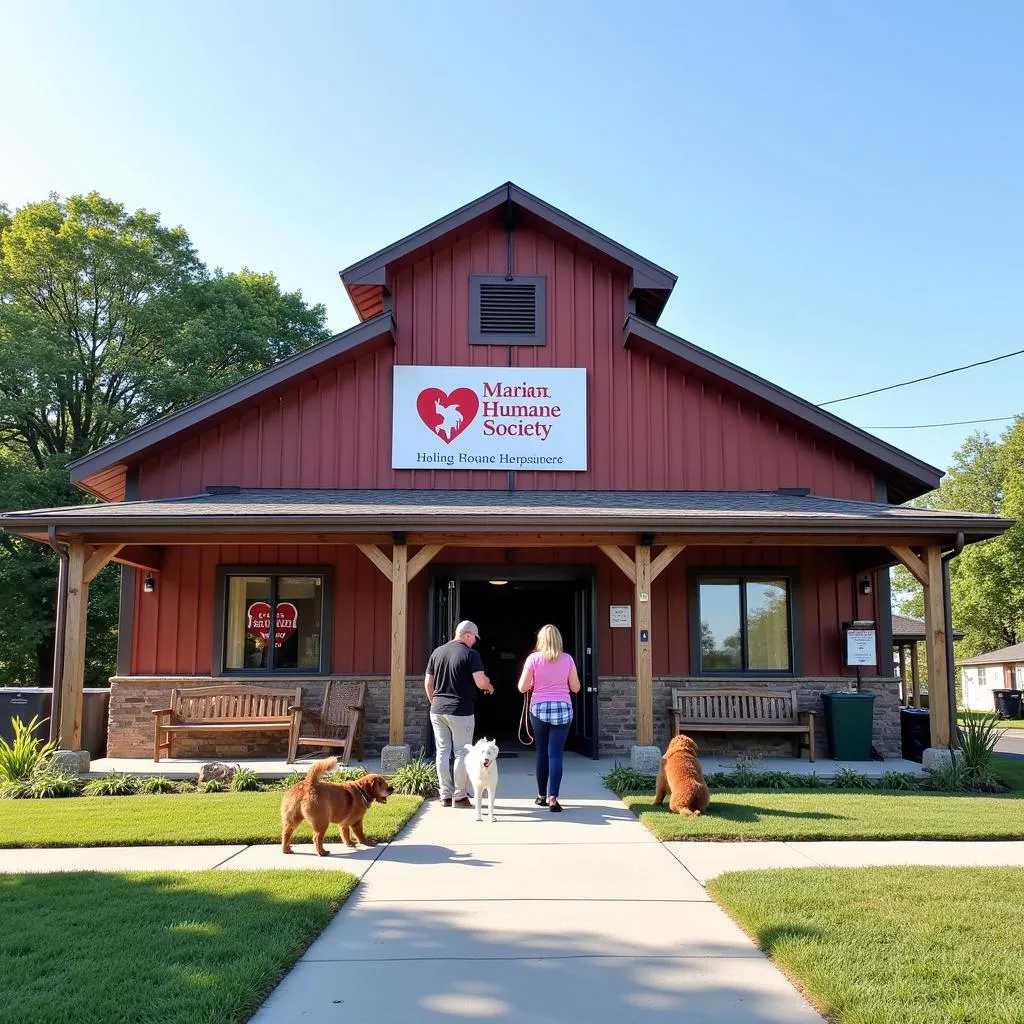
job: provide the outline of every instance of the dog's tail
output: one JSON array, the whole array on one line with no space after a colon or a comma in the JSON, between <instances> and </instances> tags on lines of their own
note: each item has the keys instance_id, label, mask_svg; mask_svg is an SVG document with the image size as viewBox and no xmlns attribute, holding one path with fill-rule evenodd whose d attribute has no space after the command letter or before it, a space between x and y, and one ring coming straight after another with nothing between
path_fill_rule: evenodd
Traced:
<instances>
[{"instance_id":1,"label":"dog's tail","mask_svg":"<svg viewBox=\"0 0 1024 1024\"><path fill-rule=\"evenodd\" d=\"M304 785L308 788L320 781L320 777L326 772L332 770L336 765L337 761L337 757L330 757L316 762L309 770L304 781Z\"/></svg>"}]
</instances>

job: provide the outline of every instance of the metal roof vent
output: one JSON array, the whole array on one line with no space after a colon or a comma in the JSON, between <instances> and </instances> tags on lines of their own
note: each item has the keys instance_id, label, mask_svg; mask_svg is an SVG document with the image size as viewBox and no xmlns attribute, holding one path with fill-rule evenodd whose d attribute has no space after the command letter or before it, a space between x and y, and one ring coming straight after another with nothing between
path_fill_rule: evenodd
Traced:
<instances>
[{"instance_id":1,"label":"metal roof vent","mask_svg":"<svg viewBox=\"0 0 1024 1024\"><path fill-rule=\"evenodd\" d=\"M546 321L545 278L541 276L470 275L470 344L511 345L545 345Z\"/></svg>"}]
</instances>

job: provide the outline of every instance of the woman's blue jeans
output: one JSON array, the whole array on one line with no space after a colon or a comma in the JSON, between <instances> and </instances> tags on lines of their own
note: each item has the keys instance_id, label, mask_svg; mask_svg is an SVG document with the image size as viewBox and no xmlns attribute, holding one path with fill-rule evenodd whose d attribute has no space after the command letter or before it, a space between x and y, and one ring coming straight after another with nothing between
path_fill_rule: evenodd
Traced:
<instances>
[{"instance_id":1,"label":"woman's blue jeans","mask_svg":"<svg viewBox=\"0 0 1024 1024\"><path fill-rule=\"evenodd\" d=\"M531 712L531 723L537 746L536 772L538 795L558 798L563 770L563 750L570 728L571 722L564 725L552 725L540 720Z\"/></svg>"}]
</instances>

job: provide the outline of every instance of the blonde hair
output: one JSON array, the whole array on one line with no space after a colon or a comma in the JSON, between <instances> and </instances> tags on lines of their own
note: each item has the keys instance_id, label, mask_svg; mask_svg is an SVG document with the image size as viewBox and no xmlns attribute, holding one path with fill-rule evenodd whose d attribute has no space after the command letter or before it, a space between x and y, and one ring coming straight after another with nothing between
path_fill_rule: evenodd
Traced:
<instances>
[{"instance_id":1,"label":"blonde hair","mask_svg":"<svg viewBox=\"0 0 1024 1024\"><path fill-rule=\"evenodd\" d=\"M563 642L561 633L556 626L547 623L538 632L535 650L543 655L547 661L555 661L563 652Z\"/></svg>"}]
</instances>

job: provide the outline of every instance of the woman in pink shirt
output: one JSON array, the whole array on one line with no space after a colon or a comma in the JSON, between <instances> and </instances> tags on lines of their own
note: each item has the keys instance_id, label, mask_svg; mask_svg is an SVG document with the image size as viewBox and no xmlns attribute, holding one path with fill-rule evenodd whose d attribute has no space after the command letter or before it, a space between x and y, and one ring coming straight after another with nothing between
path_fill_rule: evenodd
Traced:
<instances>
[{"instance_id":1,"label":"woman in pink shirt","mask_svg":"<svg viewBox=\"0 0 1024 1024\"><path fill-rule=\"evenodd\" d=\"M553 625L547 624L538 631L535 651L526 659L518 685L520 693L531 693L530 718L537 745L536 772L539 793L534 803L556 813L563 811L558 799L563 766L563 750L573 716L570 693L580 692L580 682L575 664L571 656L564 653L561 632Z\"/></svg>"}]
</instances>

